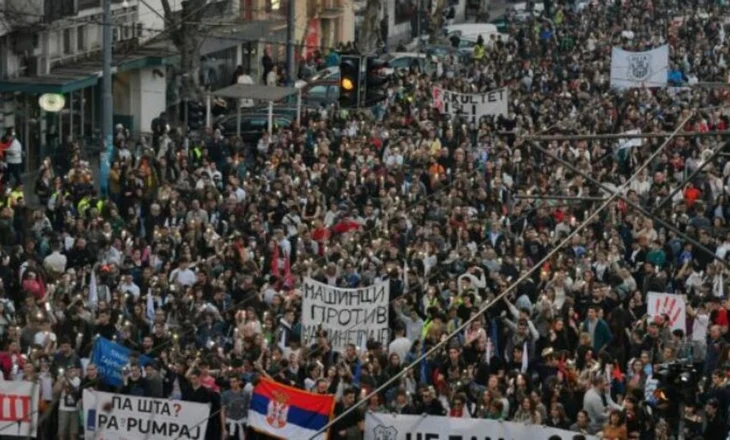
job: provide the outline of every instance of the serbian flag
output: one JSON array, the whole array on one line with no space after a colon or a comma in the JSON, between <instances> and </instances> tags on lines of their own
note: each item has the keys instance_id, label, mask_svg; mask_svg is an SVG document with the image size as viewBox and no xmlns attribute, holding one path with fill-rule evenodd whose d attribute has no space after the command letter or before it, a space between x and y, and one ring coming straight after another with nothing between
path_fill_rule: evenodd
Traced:
<instances>
[{"instance_id":1,"label":"serbian flag","mask_svg":"<svg viewBox=\"0 0 730 440\"><path fill-rule=\"evenodd\" d=\"M308 392L280 384L270 379L262 378L254 390L248 416L248 423L251 428L261 433L283 439L309 439L328 424L334 411L335 399L334 395L321 395ZM317 439L326 440L328 436L326 432L317 436Z\"/></svg>"},{"instance_id":2,"label":"serbian flag","mask_svg":"<svg viewBox=\"0 0 730 440\"><path fill-rule=\"evenodd\" d=\"M331 228L335 233L342 234L361 229L361 225L355 221L349 218L345 218L336 224Z\"/></svg>"},{"instance_id":3,"label":"serbian flag","mask_svg":"<svg viewBox=\"0 0 730 440\"><path fill-rule=\"evenodd\" d=\"M613 379L614 379L619 382L622 382L624 378L624 375L621 370L618 361L614 361L614 367L612 373Z\"/></svg>"}]
</instances>

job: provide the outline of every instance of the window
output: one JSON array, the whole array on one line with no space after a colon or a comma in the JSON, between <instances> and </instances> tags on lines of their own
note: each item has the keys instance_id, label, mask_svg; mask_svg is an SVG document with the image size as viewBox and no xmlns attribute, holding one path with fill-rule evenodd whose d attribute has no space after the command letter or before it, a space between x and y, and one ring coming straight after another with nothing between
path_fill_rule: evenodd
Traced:
<instances>
[{"instance_id":1,"label":"window","mask_svg":"<svg viewBox=\"0 0 730 440\"><path fill-rule=\"evenodd\" d=\"M65 55L72 54L72 52L73 54L71 29L69 28L63 30L63 54Z\"/></svg>"},{"instance_id":2,"label":"window","mask_svg":"<svg viewBox=\"0 0 730 440\"><path fill-rule=\"evenodd\" d=\"M83 26L79 26L77 29L77 49L80 53L86 50L86 27L85 25Z\"/></svg>"},{"instance_id":3,"label":"window","mask_svg":"<svg viewBox=\"0 0 730 440\"><path fill-rule=\"evenodd\" d=\"M396 0L395 5L395 15L394 20L395 24L399 24L404 23L409 21L412 17L417 15L417 2L411 2L408 0Z\"/></svg>"}]
</instances>

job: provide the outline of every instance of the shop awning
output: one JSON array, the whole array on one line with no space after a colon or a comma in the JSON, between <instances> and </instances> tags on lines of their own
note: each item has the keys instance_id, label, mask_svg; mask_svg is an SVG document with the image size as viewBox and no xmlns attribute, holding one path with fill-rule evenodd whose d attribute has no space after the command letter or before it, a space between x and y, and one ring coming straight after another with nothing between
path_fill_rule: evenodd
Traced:
<instances>
[{"instance_id":1,"label":"shop awning","mask_svg":"<svg viewBox=\"0 0 730 440\"><path fill-rule=\"evenodd\" d=\"M212 95L228 99L248 99L262 101L275 102L298 93L299 89L292 87L281 87L261 85L239 84L235 84L212 92Z\"/></svg>"},{"instance_id":2,"label":"shop awning","mask_svg":"<svg viewBox=\"0 0 730 440\"><path fill-rule=\"evenodd\" d=\"M69 63L53 68L49 75L12 78L0 81L0 92L20 92L32 94L41 94L48 93L63 94L72 92L96 85L103 72L102 60L97 57L93 59L83 59L73 63ZM177 54L173 52L156 48L140 48L129 54L115 54L113 58L113 66L114 72L121 72L170 64L175 60Z\"/></svg>"},{"instance_id":3,"label":"shop awning","mask_svg":"<svg viewBox=\"0 0 730 440\"><path fill-rule=\"evenodd\" d=\"M301 110L301 90L294 87L282 87L261 85L243 84L235 84L210 93L207 98L207 115L206 113L207 126L211 127L211 96L229 99L242 100L246 99L251 100L264 101L268 102L268 132L271 136L273 127L273 103L281 100L295 94L298 96L297 109L297 122L300 122ZM240 137L241 115L240 105L236 105L237 111L237 133Z\"/></svg>"},{"instance_id":4,"label":"shop awning","mask_svg":"<svg viewBox=\"0 0 730 440\"><path fill-rule=\"evenodd\" d=\"M12 78L0 81L0 92L21 92L31 94L43 94L47 93L62 94L71 92L95 85L98 81L98 76L94 75L65 76L57 75L47 75L36 77L24 77Z\"/></svg>"}]
</instances>

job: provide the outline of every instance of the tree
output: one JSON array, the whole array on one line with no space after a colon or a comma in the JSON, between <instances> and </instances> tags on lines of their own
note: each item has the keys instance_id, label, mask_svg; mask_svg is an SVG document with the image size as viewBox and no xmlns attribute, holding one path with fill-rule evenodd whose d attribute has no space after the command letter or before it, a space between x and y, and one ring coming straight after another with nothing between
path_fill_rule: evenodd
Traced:
<instances>
[{"instance_id":1,"label":"tree","mask_svg":"<svg viewBox=\"0 0 730 440\"><path fill-rule=\"evenodd\" d=\"M363 21L361 27L361 33L359 36L357 44L360 53L365 54L372 53L376 48L377 41L380 41L380 22L379 18L382 5L381 4L381 0L368 0L363 15Z\"/></svg>"},{"instance_id":2,"label":"tree","mask_svg":"<svg viewBox=\"0 0 730 440\"><path fill-rule=\"evenodd\" d=\"M172 9L170 0L161 0L166 26L166 31L169 35L172 42L180 53L180 70L182 74L181 90L183 99L196 100L201 98L199 83L200 59L200 50L203 39L202 29L203 25L202 21L209 4L209 0L182 0L182 12L176 14Z\"/></svg>"},{"instance_id":3,"label":"tree","mask_svg":"<svg viewBox=\"0 0 730 440\"><path fill-rule=\"evenodd\" d=\"M433 41L437 40L438 36L442 34L442 29L444 25L444 9L446 5L444 0L436 0L433 8L431 11L431 18L429 21L429 31L431 38Z\"/></svg>"}]
</instances>

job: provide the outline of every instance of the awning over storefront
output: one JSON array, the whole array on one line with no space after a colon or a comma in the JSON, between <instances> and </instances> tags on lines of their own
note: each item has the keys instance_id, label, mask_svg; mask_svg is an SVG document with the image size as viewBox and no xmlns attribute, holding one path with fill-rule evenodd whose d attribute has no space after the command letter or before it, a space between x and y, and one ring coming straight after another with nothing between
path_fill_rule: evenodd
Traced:
<instances>
[{"instance_id":1,"label":"awning over storefront","mask_svg":"<svg viewBox=\"0 0 730 440\"><path fill-rule=\"evenodd\" d=\"M219 97L229 99L247 99L271 102L275 102L297 93L299 89L292 87L282 87L259 85L239 84L235 84L215 91L212 94Z\"/></svg>"},{"instance_id":2,"label":"awning over storefront","mask_svg":"<svg viewBox=\"0 0 730 440\"><path fill-rule=\"evenodd\" d=\"M62 94L71 92L95 85L98 81L98 76L82 75L74 76L47 75L36 77L26 77L10 78L0 82L0 92L20 92L32 94L43 94L47 93Z\"/></svg>"},{"instance_id":3,"label":"awning over storefront","mask_svg":"<svg viewBox=\"0 0 730 440\"><path fill-rule=\"evenodd\" d=\"M41 76L12 78L0 81L0 92L20 92L32 94L41 94L48 93L63 94L72 92L96 85L103 72L102 60L98 59L88 59L62 65L52 69L50 74ZM115 54L113 58L113 66L114 72L121 72L170 64L175 62L176 53L158 48L140 48L131 53L125 54Z\"/></svg>"}]
</instances>

